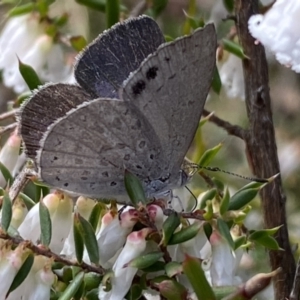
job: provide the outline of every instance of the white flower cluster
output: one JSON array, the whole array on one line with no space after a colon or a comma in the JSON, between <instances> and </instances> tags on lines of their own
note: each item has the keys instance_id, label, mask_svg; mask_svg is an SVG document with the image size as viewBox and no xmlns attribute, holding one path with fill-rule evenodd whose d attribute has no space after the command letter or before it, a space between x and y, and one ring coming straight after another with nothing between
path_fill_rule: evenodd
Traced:
<instances>
[{"instance_id":1,"label":"white flower cluster","mask_svg":"<svg viewBox=\"0 0 300 300\"><path fill-rule=\"evenodd\" d=\"M40 23L37 15L33 14L29 14L9 19L0 36L0 70L2 70L3 82L5 86L13 88L16 93L20 93L29 90L19 71L18 59L34 68L42 80L55 82L62 81L66 81L71 76L72 68L66 64L62 49L59 44L54 43L53 38L45 34L45 29L42 23Z\"/></svg>"},{"instance_id":2,"label":"white flower cluster","mask_svg":"<svg viewBox=\"0 0 300 300\"><path fill-rule=\"evenodd\" d=\"M138 213L136 209L128 207L120 215L114 210L107 209L100 221L96 233L100 256L100 265L106 268L111 268L114 274L111 278L112 289L108 292L102 282L99 287L99 299L119 300L123 299L132 284L132 280L139 270L127 264L134 259L154 250L158 250L157 246L146 238L153 229L149 228L144 228L138 231L131 231L138 220ZM191 223L195 223L199 231L195 238L177 245L166 247L173 260L183 262L187 254L204 260L204 268L209 282L215 286L220 286L237 284L235 273L241 257L242 250L237 250L238 256L230 248L228 244L216 230L208 241L207 239L203 229L203 221L190 220ZM53 192L44 197L43 202L49 210L52 226L52 237L49 247L55 253L62 255L72 261L76 261L72 222L74 213L78 213L87 219L96 204L94 200L78 197L74 208L72 199L62 192ZM23 283L9 295L9 299L19 299L21 294L24 299L49 299L50 291L56 281L57 272L51 270L51 259L35 256L34 264L29 274ZM14 278L28 255L28 250L21 245L12 251L9 243L0 239L0 296L3 300ZM17 200L13 206L13 224L23 238L38 243L41 234L40 227L39 202L28 212L25 206L21 207ZM158 205L150 204L147 208L148 214L160 232L162 225L165 219L162 209ZM184 276L180 276L179 281L187 286L192 294L192 288ZM155 294L155 290L148 290L144 292L145 296ZM83 260L90 265L89 255L85 253ZM38 292L42 290L43 298L37 298Z\"/></svg>"},{"instance_id":3,"label":"white flower cluster","mask_svg":"<svg viewBox=\"0 0 300 300\"><path fill-rule=\"evenodd\" d=\"M299 74L300 70L300 32L299 28L300 6L300 0L277 0L269 11L264 15L255 15L250 18L248 24L249 30L252 36L273 52L280 63L290 68Z\"/></svg>"}]
</instances>

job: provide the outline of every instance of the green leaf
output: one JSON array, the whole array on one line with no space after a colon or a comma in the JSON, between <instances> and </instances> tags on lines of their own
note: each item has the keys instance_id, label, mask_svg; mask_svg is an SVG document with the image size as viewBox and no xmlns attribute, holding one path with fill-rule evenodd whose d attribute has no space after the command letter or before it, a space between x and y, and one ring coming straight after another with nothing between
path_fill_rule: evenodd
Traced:
<instances>
[{"instance_id":1,"label":"green leaf","mask_svg":"<svg viewBox=\"0 0 300 300\"><path fill-rule=\"evenodd\" d=\"M237 238L234 240L234 250L238 249L240 247L246 243L246 238L245 236L241 236Z\"/></svg>"},{"instance_id":2,"label":"green leaf","mask_svg":"<svg viewBox=\"0 0 300 300\"><path fill-rule=\"evenodd\" d=\"M229 229L228 226L225 221L219 218L217 220L217 226L220 233L222 237L226 238L225 239L228 243L232 250L233 249L235 248L235 245Z\"/></svg>"},{"instance_id":3,"label":"green leaf","mask_svg":"<svg viewBox=\"0 0 300 300\"><path fill-rule=\"evenodd\" d=\"M141 299L142 294L143 290L140 286L141 285L135 284L133 284L130 288L130 289L127 294L126 293L125 299L136 300Z\"/></svg>"},{"instance_id":4,"label":"green leaf","mask_svg":"<svg viewBox=\"0 0 300 300\"><path fill-rule=\"evenodd\" d=\"M28 210L29 210L36 204L30 197L23 193L19 193L19 197L23 200Z\"/></svg>"},{"instance_id":5,"label":"green leaf","mask_svg":"<svg viewBox=\"0 0 300 300\"><path fill-rule=\"evenodd\" d=\"M156 272L163 271L165 267L165 263L161 261L158 261L156 262L150 266L143 269L143 272L146 273L151 273Z\"/></svg>"},{"instance_id":6,"label":"green leaf","mask_svg":"<svg viewBox=\"0 0 300 300\"><path fill-rule=\"evenodd\" d=\"M147 14L153 17L153 18L157 18L163 11L167 5L168 4L168 0L153 0L150 2L152 5L150 9L146 11L146 15Z\"/></svg>"},{"instance_id":7,"label":"green leaf","mask_svg":"<svg viewBox=\"0 0 300 300\"><path fill-rule=\"evenodd\" d=\"M86 290L91 290L95 288L98 288L100 284L103 277L98 274L94 273L86 273L84 279L85 286Z\"/></svg>"},{"instance_id":8,"label":"green leaf","mask_svg":"<svg viewBox=\"0 0 300 300\"><path fill-rule=\"evenodd\" d=\"M198 300L216 300L215 294L214 293L206 278L200 262L197 258L193 258L189 256L186 256L186 258L183 263L183 270L192 286Z\"/></svg>"},{"instance_id":9,"label":"green leaf","mask_svg":"<svg viewBox=\"0 0 300 300\"><path fill-rule=\"evenodd\" d=\"M77 3L98 11L105 12L106 8L106 0L75 0Z\"/></svg>"},{"instance_id":10,"label":"green leaf","mask_svg":"<svg viewBox=\"0 0 300 300\"><path fill-rule=\"evenodd\" d=\"M238 44L230 40L224 38L222 39L223 43L224 49L233 54L242 59L249 59L249 57L245 55L243 48Z\"/></svg>"},{"instance_id":11,"label":"green leaf","mask_svg":"<svg viewBox=\"0 0 300 300\"><path fill-rule=\"evenodd\" d=\"M265 183L253 181L249 183L242 187L239 191L250 189L258 189L258 188L260 189L267 185L269 183Z\"/></svg>"},{"instance_id":12,"label":"green leaf","mask_svg":"<svg viewBox=\"0 0 300 300\"><path fill-rule=\"evenodd\" d=\"M219 72L217 67L215 67L212 83L212 88L215 93L219 95L221 91L222 86L222 82L220 77Z\"/></svg>"},{"instance_id":13,"label":"green leaf","mask_svg":"<svg viewBox=\"0 0 300 300\"><path fill-rule=\"evenodd\" d=\"M164 246L167 246L169 241L171 238L173 234L176 229L180 224L180 219L178 215L174 210L171 215L164 221L163 226L163 230L162 228L163 234L162 241Z\"/></svg>"},{"instance_id":14,"label":"green leaf","mask_svg":"<svg viewBox=\"0 0 300 300\"><path fill-rule=\"evenodd\" d=\"M234 9L234 0L223 0L223 3L226 9L229 13L232 13Z\"/></svg>"},{"instance_id":15,"label":"green leaf","mask_svg":"<svg viewBox=\"0 0 300 300\"><path fill-rule=\"evenodd\" d=\"M198 164L200 168L202 167L206 167L210 163L220 150L224 144L220 143L218 145L210 149L206 150L199 160Z\"/></svg>"},{"instance_id":16,"label":"green leaf","mask_svg":"<svg viewBox=\"0 0 300 300\"><path fill-rule=\"evenodd\" d=\"M84 277L84 272L79 272L73 280L68 286L65 291L64 291L58 299L59 300L70 300L75 295L77 291L80 287L83 281Z\"/></svg>"},{"instance_id":17,"label":"green leaf","mask_svg":"<svg viewBox=\"0 0 300 300\"><path fill-rule=\"evenodd\" d=\"M86 47L87 43L86 39L82 36L72 36L69 40L71 44L71 45L73 48L74 49L78 52L82 51L85 47Z\"/></svg>"},{"instance_id":18,"label":"green leaf","mask_svg":"<svg viewBox=\"0 0 300 300\"><path fill-rule=\"evenodd\" d=\"M3 197L3 204L1 214L1 227L4 231L8 232L7 231L11 222L12 216L12 203L8 193L6 191Z\"/></svg>"},{"instance_id":19,"label":"green leaf","mask_svg":"<svg viewBox=\"0 0 300 300\"><path fill-rule=\"evenodd\" d=\"M257 230L253 232L249 235L249 239L253 241L255 241L257 239L263 238L267 236L271 236L275 234L282 226L277 226L277 227L270 229Z\"/></svg>"},{"instance_id":20,"label":"green leaf","mask_svg":"<svg viewBox=\"0 0 300 300\"><path fill-rule=\"evenodd\" d=\"M148 253L132 260L127 264L125 266L131 267L139 269L143 269L149 267L159 260L159 259L163 257L163 253L161 252L151 252L153 253Z\"/></svg>"},{"instance_id":21,"label":"green leaf","mask_svg":"<svg viewBox=\"0 0 300 300\"><path fill-rule=\"evenodd\" d=\"M201 197L200 209L204 209L206 206L206 201L214 199L214 197L215 197L217 193L217 189L216 188L212 188L214 189L211 189L202 194Z\"/></svg>"},{"instance_id":22,"label":"green leaf","mask_svg":"<svg viewBox=\"0 0 300 300\"><path fill-rule=\"evenodd\" d=\"M165 298L169 300L178 300L187 299L188 290L181 284L174 280L170 279L167 280L165 280L160 283L159 283L158 287L161 294Z\"/></svg>"},{"instance_id":23,"label":"green leaf","mask_svg":"<svg viewBox=\"0 0 300 300\"><path fill-rule=\"evenodd\" d=\"M39 214L40 218L41 236L41 243L45 246L49 246L50 242L51 242L52 232L52 224L49 211L47 207L44 203L42 199L39 204Z\"/></svg>"},{"instance_id":24,"label":"green leaf","mask_svg":"<svg viewBox=\"0 0 300 300\"><path fill-rule=\"evenodd\" d=\"M119 22L120 14L120 5L119 0L106 0L106 24L107 28L109 28L113 26L115 24Z\"/></svg>"},{"instance_id":25,"label":"green leaf","mask_svg":"<svg viewBox=\"0 0 300 300\"><path fill-rule=\"evenodd\" d=\"M229 204L228 210L239 210L253 200L256 196L259 190L259 188L254 188L252 189L240 190L231 197Z\"/></svg>"},{"instance_id":26,"label":"green leaf","mask_svg":"<svg viewBox=\"0 0 300 300\"><path fill-rule=\"evenodd\" d=\"M30 271L32 267L34 260L34 255L30 253L23 263L21 267L17 273L9 289L8 294L15 290L18 286L19 287L26 278Z\"/></svg>"},{"instance_id":27,"label":"green leaf","mask_svg":"<svg viewBox=\"0 0 300 300\"><path fill-rule=\"evenodd\" d=\"M83 230L77 214L74 214L73 234L74 238L75 250L76 258L79 263L82 263L83 255L84 251L84 247Z\"/></svg>"},{"instance_id":28,"label":"green leaf","mask_svg":"<svg viewBox=\"0 0 300 300\"><path fill-rule=\"evenodd\" d=\"M14 181L14 180L10 172L3 163L0 162L0 170L7 184L9 184L11 186Z\"/></svg>"},{"instance_id":29,"label":"green leaf","mask_svg":"<svg viewBox=\"0 0 300 300\"><path fill-rule=\"evenodd\" d=\"M195 237L198 233L202 225L200 222L196 222L191 225L187 227L183 228L178 232L174 233L168 243L168 245L174 245L182 243L191 239Z\"/></svg>"},{"instance_id":30,"label":"green leaf","mask_svg":"<svg viewBox=\"0 0 300 300\"><path fill-rule=\"evenodd\" d=\"M28 91L24 92L18 96L16 102L16 106L19 106L28 99L32 96L32 92L31 91Z\"/></svg>"},{"instance_id":31,"label":"green leaf","mask_svg":"<svg viewBox=\"0 0 300 300\"><path fill-rule=\"evenodd\" d=\"M19 61L19 70L23 78L31 91L32 90L36 89L38 86L42 85L42 83L39 78L37 74L34 69L30 66L26 64L22 63L20 59L18 59Z\"/></svg>"},{"instance_id":32,"label":"green leaf","mask_svg":"<svg viewBox=\"0 0 300 300\"><path fill-rule=\"evenodd\" d=\"M133 205L136 206L141 202L142 204L146 204L146 198L144 190L142 185L139 179L133 174L127 170L125 170L124 180L127 193Z\"/></svg>"},{"instance_id":33,"label":"green leaf","mask_svg":"<svg viewBox=\"0 0 300 300\"><path fill-rule=\"evenodd\" d=\"M228 211L229 204L230 198L230 196L228 188L227 189L226 187L225 192L220 204L220 214L223 215Z\"/></svg>"},{"instance_id":34,"label":"green leaf","mask_svg":"<svg viewBox=\"0 0 300 300\"><path fill-rule=\"evenodd\" d=\"M82 226L84 243L86 247L89 257L91 262L97 265L99 264L99 250L97 241L94 230L91 224L81 216L79 215L78 215L81 226Z\"/></svg>"},{"instance_id":35,"label":"green leaf","mask_svg":"<svg viewBox=\"0 0 300 300\"><path fill-rule=\"evenodd\" d=\"M271 250L284 250L280 248L278 243L274 237L270 236L263 236L265 237L255 239L255 241L254 242L263 246Z\"/></svg>"},{"instance_id":36,"label":"green leaf","mask_svg":"<svg viewBox=\"0 0 300 300\"><path fill-rule=\"evenodd\" d=\"M105 207L102 202L97 202L93 208L88 220L89 222L92 226L94 230L94 232L96 231L100 218L102 212Z\"/></svg>"},{"instance_id":37,"label":"green leaf","mask_svg":"<svg viewBox=\"0 0 300 300\"><path fill-rule=\"evenodd\" d=\"M19 16L25 14L27 14L33 11L35 7L35 4L31 2L26 4L25 4L18 6L17 6L13 8L8 12L8 16L10 17Z\"/></svg>"},{"instance_id":38,"label":"green leaf","mask_svg":"<svg viewBox=\"0 0 300 300\"><path fill-rule=\"evenodd\" d=\"M173 262L170 262L165 265L165 269L166 273L170 278L180 274L183 272L182 265L181 263L172 261Z\"/></svg>"},{"instance_id":39,"label":"green leaf","mask_svg":"<svg viewBox=\"0 0 300 300\"><path fill-rule=\"evenodd\" d=\"M99 290L99 288L96 288L86 293L84 300L99 300L98 296Z\"/></svg>"}]
</instances>

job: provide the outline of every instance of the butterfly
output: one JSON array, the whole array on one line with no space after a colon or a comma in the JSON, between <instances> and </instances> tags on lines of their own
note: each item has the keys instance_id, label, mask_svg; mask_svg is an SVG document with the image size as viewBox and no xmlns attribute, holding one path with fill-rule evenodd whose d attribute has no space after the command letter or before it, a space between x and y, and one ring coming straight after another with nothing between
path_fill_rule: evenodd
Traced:
<instances>
[{"instance_id":1,"label":"butterfly","mask_svg":"<svg viewBox=\"0 0 300 300\"><path fill-rule=\"evenodd\" d=\"M147 196L152 197L185 184L188 176L182 168L185 155L194 137L212 81L215 65L215 54L217 43L214 25L208 24L204 28L195 30L192 35L181 37L169 43L165 43L164 37L156 22L148 16L140 16L117 24L99 36L79 54L75 66L76 84L46 84L35 91L29 100L22 105L18 120L20 133L23 139L26 153L35 163L40 178L50 186L77 194L93 197L115 198L120 202L128 202L124 182L124 169L128 170L139 178Z\"/></svg>"}]
</instances>

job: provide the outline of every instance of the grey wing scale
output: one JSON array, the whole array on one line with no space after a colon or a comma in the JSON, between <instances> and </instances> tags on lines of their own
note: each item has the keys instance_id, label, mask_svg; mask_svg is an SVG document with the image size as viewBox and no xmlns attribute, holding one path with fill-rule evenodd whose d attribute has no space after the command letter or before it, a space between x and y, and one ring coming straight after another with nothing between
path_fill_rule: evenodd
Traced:
<instances>
[{"instance_id":1,"label":"grey wing scale","mask_svg":"<svg viewBox=\"0 0 300 300\"><path fill-rule=\"evenodd\" d=\"M34 92L32 97L22 105L18 116L19 122L19 131L22 136L26 149L26 153L31 159L35 159L37 151L40 149L40 141L49 126L56 120L62 117L71 109L85 101L91 100L91 96L80 87L75 85L65 84L47 84Z\"/></svg>"},{"instance_id":2,"label":"grey wing scale","mask_svg":"<svg viewBox=\"0 0 300 300\"><path fill-rule=\"evenodd\" d=\"M129 75L132 72L138 68L143 60L150 54L157 50L160 45L165 42L163 34L155 21L147 16L143 16L136 18L127 20L117 24L107 31L102 34L78 56L75 68L75 76L77 81L82 87L96 98L100 97L119 98L118 92L121 87L123 82Z\"/></svg>"},{"instance_id":3,"label":"grey wing scale","mask_svg":"<svg viewBox=\"0 0 300 300\"><path fill-rule=\"evenodd\" d=\"M164 173L162 175L172 174L177 175L183 161L185 155L191 143L197 128L210 87L213 75L215 64L215 54L217 43L215 30L212 24L202 29L196 30L193 35L180 38L170 43L163 45L152 55L147 58L136 72L132 73L128 79L124 84L123 98L129 106L133 106L137 110L143 113L156 132L164 150L167 159L161 167Z\"/></svg>"},{"instance_id":4,"label":"grey wing scale","mask_svg":"<svg viewBox=\"0 0 300 300\"><path fill-rule=\"evenodd\" d=\"M155 171L164 159L158 139L145 118L135 111L131 111L122 100L99 98L83 104L72 110L64 117L58 120L49 128L41 142L41 148L37 161L41 178L47 183L57 188L88 196L105 197L125 194L124 179L124 167L145 181L150 170ZM157 176L159 174L151 174Z\"/></svg>"}]
</instances>

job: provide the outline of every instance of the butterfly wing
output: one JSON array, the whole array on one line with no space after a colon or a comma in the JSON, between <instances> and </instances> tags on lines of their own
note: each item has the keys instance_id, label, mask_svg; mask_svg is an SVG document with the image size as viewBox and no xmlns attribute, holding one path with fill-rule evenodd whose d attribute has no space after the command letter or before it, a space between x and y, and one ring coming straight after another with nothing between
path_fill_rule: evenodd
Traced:
<instances>
[{"instance_id":1,"label":"butterfly wing","mask_svg":"<svg viewBox=\"0 0 300 300\"><path fill-rule=\"evenodd\" d=\"M40 145L41 149L37 159L40 176L45 182L57 188L89 196L101 196L105 197L124 194L124 167L145 181L150 170L158 169L162 159L161 147L154 131L145 118L137 111L132 111L123 101L115 99L105 99L101 98L84 103L68 113L49 127Z\"/></svg>"},{"instance_id":2,"label":"butterfly wing","mask_svg":"<svg viewBox=\"0 0 300 300\"><path fill-rule=\"evenodd\" d=\"M149 17L142 16L137 18L133 18L117 24L102 34L79 55L77 64L75 66L75 76L78 83L95 98L101 97L118 98L118 91L121 87L124 80L128 77L130 73L137 69L145 58L156 50L161 44L165 42L163 34L155 21Z\"/></svg>"},{"instance_id":3,"label":"butterfly wing","mask_svg":"<svg viewBox=\"0 0 300 300\"><path fill-rule=\"evenodd\" d=\"M161 145L167 159L160 165L163 172L162 176L165 177L169 174L177 176L186 153L192 141L196 131L211 84L215 65L215 53L217 45L216 35L214 25L210 24L204 28L196 30L192 35L180 38L170 43L162 45L158 50L147 58L136 72L132 73L128 79L124 84L123 98L127 103L127 105L133 107L141 112L149 122L158 136Z\"/></svg>"},{"instance_id":4,"label":"butterfly wing","mask_svg":"<svg viewBox=\"0 0 300 300\"><path fill-rule=\"evenodd\" d=\"M25 147L26 154L32 159L34 160L37 152L40 148L40 141L49 126L56 120L62 117L70 110L85 101L91 100L91 96L80 87L79 86L64 84L47 84L35 92L31 98L23 104L18 115L19 127L19 132L22 136Z\"/></svg>"}]
</instances>

